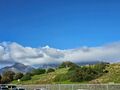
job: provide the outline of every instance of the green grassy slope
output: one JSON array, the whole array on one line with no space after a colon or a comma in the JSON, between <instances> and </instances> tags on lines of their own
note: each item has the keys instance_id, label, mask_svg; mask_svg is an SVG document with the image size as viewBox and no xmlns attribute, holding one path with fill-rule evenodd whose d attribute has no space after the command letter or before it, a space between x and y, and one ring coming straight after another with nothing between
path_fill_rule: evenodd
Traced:
<instances>
[{"instance_id":1,"label":"green grassy slope","mask_svg":"<svg viewBox=\"0 0 120 90\"><path fill-rule=\"evenodd\" d=\"M63 69L58 69L54 72L38 75L32 76L32 79L27 81L23 81L17 82L19 81L13 81L12 84L52 84L59 83L66 84L70 84L74 83L75 85L75 82L70 82L69 80L60 82L55 82L53 81L54 79L57 75L66 74L68 72L68 68L61 68ZM81 83L110 83L108 82L120 83L120 64L111 64L110 66L105 69L109 71L109 72L98 78L94 80L87 82L78 82ZM76 83L78 83L77 81Z\"/></svg>"},{"instance_id":2,"label":"green grassy slope","mask_svg":"<svg viewBox=\"0 0 120 90\"><path fill-rule=\"evenodd\" d=\"M57 82L53 82L53 81L55 77L55 76L63 74L66 74L68 70L68 68L61 68L63 69L58 69L54 72L49 73L47 74L48 73L39 75L32 76L32 79L27 81L23 81L17 82L19 81L13 81L12 84L52 84Z\"/></svg>"},{"instance_id":3,"label":"green grassy slope","mask_svg":"<svg viewBox=\"0 0 120 90\"><path fill-rule=\"evenodd\" d=\"M108 82L120 83L120 63L116 64L112 64L108 67L105 69L109 71L109 72L100 77L95 80L94 80L89 83L110 83Z\"/></svg>"}]
</instances>

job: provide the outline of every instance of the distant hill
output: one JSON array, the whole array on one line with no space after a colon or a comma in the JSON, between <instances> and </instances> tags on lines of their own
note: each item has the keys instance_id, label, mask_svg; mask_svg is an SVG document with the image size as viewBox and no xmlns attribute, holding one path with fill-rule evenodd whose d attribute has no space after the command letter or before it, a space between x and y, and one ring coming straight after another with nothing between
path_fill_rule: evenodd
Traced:
<instances>
[{"instance_id":1,"label":"distant hill","mask_svg":"<svg viewBox=\"0 0 120 90\"><path fill-rule=\"evenodd\" d=\"M16 73L19 72L23 73L30 72L34 69L33 67L19 63L15 63L14 65L5 67L1 69L0 68L0 73L2 73L6 71L12 71Z\"/></svg>"},{"instance_id":2,"label":"distant hill","mask_svg":"<svg viewBox=\"0 0 120 90\"><path fill-rule=\"evenodd\" d=\"M55 68L60 67L58 66L62 63L53 63L49 64L40 64L35 67L45 69L51 68ZM93 65L97 63L99 63L99 61L91 61L89 62L75 62L77 63L73 62L76 64L81 66L88 65Z\"/></svg>"},{"instance_id":3,"label":"distant hill","mask_svg":"<svg viewBox=\"0 0 120 90\"><path fill-rule=\"evenodd\" d=\"M83 62L78 62L75 64L81 65L79 66L89 65L93 65L101 62L103 61L83 61L85 62L81 61Z\"/></svg>"},{"instance_id":4,"label":"distant hill","mask_svg":"<svg viewBox=\"0 0 120 90\"><path fill-rule=\"evenodd\" d=\"M38 65L38 68L46 69L49 68L56 68L60 65L58 64L40 64L42 65Z\"/></svg>"},{"instance_id":5,"label":"distant hill","mask_svg":"<svg viewBox=\"0 0 120 90\"><path fill-rule=\"evenodd\" d=\"M68 80L59 82L54 82L54 80L55 76L60 75L65 75L68 71L69 68L66 68L56 69L55 72L52 72L47 74L47 73L39 75L32 76L32 79L27 81L23 81L19 82L15 80L16 81L11 82L14 84L28 84L26 85L33 84L56 84L57 83L68 84L83 83L91 83L89 84L93 83L91 84L96 83L110 83L108 82L120 83L120 64L119 63L117 64L110 64L107 68L106 66L106 71L107 69L108 73L102 74L104 75L96 79L91 81L81 82L72 82Z\"/></svg>"}]
</instances>

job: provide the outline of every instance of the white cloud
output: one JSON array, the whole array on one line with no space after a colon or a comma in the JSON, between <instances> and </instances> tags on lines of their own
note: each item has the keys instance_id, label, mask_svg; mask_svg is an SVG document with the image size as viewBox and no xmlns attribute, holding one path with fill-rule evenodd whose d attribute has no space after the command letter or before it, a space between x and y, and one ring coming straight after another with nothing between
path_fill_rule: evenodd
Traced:
<instances>
[{"instance_id":1,"label":"white cloud","mask_svg":"<svg viewBox=\"0 0 120 90\"><path fill-rule=\"evenodd\" d=\"M52 48L51 48L48 46L43 47L39 48L25 47L17 43L13 42L12 43L8 42L2 42L4 43L0 43L0 64L5 63L3 64L7 63L18 62L30 65L40 64L47 63L56 63L66 61L79 62L94 61L98 61L102 60L112 62L120 61L120 42L117 42L101 46L97 47L88 47L84 46L80 48L74 49L63 50Z\"/></svg>"}]
</instances>

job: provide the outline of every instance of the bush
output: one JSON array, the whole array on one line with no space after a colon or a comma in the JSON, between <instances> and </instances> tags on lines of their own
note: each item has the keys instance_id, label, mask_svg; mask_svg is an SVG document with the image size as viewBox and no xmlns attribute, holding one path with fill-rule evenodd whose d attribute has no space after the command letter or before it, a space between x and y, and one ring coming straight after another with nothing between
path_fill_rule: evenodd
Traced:
<instances>
[{"instance_id":1,"label":"bush","mask_svg":"<svg viewBox=\"0 0 120 90\"><path fill-rule=\"evenodd\" d=\"M34 76L33 75L33 73L31 72L27 72L26 75Z\"/></svg>"},{"instance_id":2,"label":"bush","mask_svg":"<svg viewBox=\"0 0 120 90\"><path fill-rule=\"evenodd\" d=\"M77 64L72 64L69 69L70 70L68 71L73 70L80 68Z\"/></svg>"},{"instance_id":3,"label":"bush","mask_svg":"<svg viewBox=\"0 0 120 90\"><path fill-rule=\"evenodd\" d=\"M5 71L2 76L1 82L5 84L5 83L9 83L13 80L15 73L12 71Z\"/></svg>"},{"instance_id":4,"label":"bush","mask_svg":"<svg viewBox=\"0 0 120 90\"><path fill-rule=\"evenodd\" d=\"M49 68L47 71L47 73L54 72L56 70L52 68Z\"/></svg>"},{"instance_id":5,"label":"bush","mask_svg":"<svg viewBox=\"0 0 120 90\"><path fill-rule=\"evenodd\" d=\"M21 79L23 77L23 73L16 73L14 77L15 80Z\"/></svg>"},{"instance_id":6,"label":"bush","mask_svg":"<svg viewBox=\"0 0 120 90\"><path fill-rule=\"evenodd\" d=\"M63 62L59 67L60 68L65 68L70 67L72 69L73 67L73 69L80 66L78 66L78 65L69 61L65 61L67 62Z\"/></svg>"},{"instance_id":7,"label":"bush","mask_svg":"<svg viewBox=\"0 0 120 90\"><path fill-rule=\"evenodd\" d=\"M0 85L1 83L2 76L0 74Z\"/></svg>"},{"instance_id":8,"label":"bush","mask_svg":"<svg viewBox=\"0 0 120 90\"><path fill-rule=\"evenodd\" d=\"M75 82L88 81L92 80L96 78L101 75L100 73L96 72L96 70L95 69L90 67L91 66L82 66L84 67L77 68L73 70L70 70L68 73L68 74L70 81Z\"/></svg>"},{"instance_id":9,"label":"bush","mask_svg":"<svg viewBox=\"0 0 120 90\"><path fill-rule=\"evenodd\" d=\"M21 79L21 81L24 81L31 80L31 76L29 74L25 74Z\"/></svg>"},{"instance_id":10,"label":"bush","mask_svg":"<svg viewBox=\"0 0 120 90\"><path fill-rule=\"evenodd\" d=\"M83 81L84 73L80 68L78 68L74 70L68 72L68 74L70 81L75 82L79 82Z\"/></svg>"},{"instance_id":11,"label":"bush","mask_svg":"<svg viewBox=\"0 0 120 90\"><path fill-rule=\"evenodd\" d=\"M95 77L95 75L93 74L87 74L89 73L85 74L85 76L83 78L84 81L89 81L94 79Z\"/></svg>"},{"instance_id":12,"label":"bush","mask_svg":"<svg viewBox=\"0 0 120 90\"><path fill-rule=\"evenodd\" d=\"M1 80L2 85L3 84L7 84L11 82L11 79L9 77L5 76L3 76Z\"/></svg>"},{"instance_id":13,"label":"bush","mask_svg":"<svg viewBox=\"0 0 120 90\"><path fill-rule=\"evenodd\" d=\"M109 63L104 62L100 62L102 63L99 63L95 65L94 66L94 70L98 73L96 74L103 75L101 74L106 73L108 72L104 72L107 65L108 67Z\"/></svg>"},{"instance_id":14,"label":"bush","mask_svg":"<svg viewBox=\"0 0 120 90\"><path fill-rule=\"evenodd\" d=\"M73 82L79 82L86 81L90 81L97 78L101 76L105 73L108 73L107 69L106 71L105 69L107 65L108 67L109 63L105 63L103 62L93 65L85 66L81 66L81 67L76 64L75 64L71 62L64 62L58 67L60 68L64 68L69 67L68 73L64 75L62 74L56 76L54 81L60 81L69 80Z\"/></svg>"},{"instance_id":15,"label":"bush","mask_svg":"<svg viewBox=\"0 0 120 90\"><path fill-rule=\"evenodd\" d=\"M2 77L0 74L0 79L1 81Z\"/></svg>"},{"instance_id":16,"label":"bush","mask_svg":"<svg viewBox=\"0 0 120 90\"><path fill-rule=\"evenodd\" d=\"M32 72L33 75L38 75L43 74L47 71L44 69L34 69Z\"/></svg>"}]
</instances>

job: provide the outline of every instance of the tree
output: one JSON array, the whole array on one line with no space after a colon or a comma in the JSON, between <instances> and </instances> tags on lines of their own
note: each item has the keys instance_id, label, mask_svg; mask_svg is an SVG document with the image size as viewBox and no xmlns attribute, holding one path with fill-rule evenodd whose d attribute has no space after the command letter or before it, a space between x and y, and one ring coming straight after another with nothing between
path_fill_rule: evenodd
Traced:
<instances>
[{"instance_id":1,"label":"tree","mask_svg":"<svg viewBox=\"0 0 120 90\"><path fill-rule=\"evenodd\" d=\"M1 81L2 77L0 74L0 79Z\"/></svg>"},{"instance_id":2,"label":"tree","mask_svg":"<svg viewBox=\"0 0 120 90\"><path fill-rule=\"evenodd\" d=\"M0 74L0 85L1 83L2 76Z\"/></svg>"},{"instance_id":3,"label":"tree","mask_svg":"<svg viewBox=\"0 0 120 90\"><path fill-rule=\"evenodd\" d=\"M90 66L82 66L78 68L75 68L71 70L68 71L68 74L70 81L75 82L88 81L95 79L97 77L98 77L99 72L98 74L95 69Z\"/></svg>"},{"instance_id":4,"label":"tree","mask_svg":"<svg viewBox=\"0 0 120 90\"><path fill-rule=\"evenodd\" d=\"M60 68L64 68L71 67L69 68L73 69L77 67L80 67L78 65L69 61L65 61L67 62L63 62L59 67Z\"/></svg>"},{"instance_id":5,"label":"tree","mask_svg":"<svg viewBox=\"0 0 120 90\"><path fill-rule=\"evenodd\" d=\"M47 73L54 72L56 70L52 68L49 68L47 71Z\"/></svg>"},{"instance_id":6,"label":"tree","mask_svg":"<svg viewBox=\"0 0 120 90\"><path fill-rule=\"evenodd\" d=\"M103 74L106 67L107 66L110 64L105 62L101 62L99 63L95 65L94 64L94 69L98 74L102 75Z\"/></svg>"},{"instance_id":7,"label":"tree","mask_svg":"<svg viewBox=\"0 0 120 90\"><path fill-rule=\"evenodd\" d=\"M34 76L33 75L33 73L31 72L27 72L26 75Z\"/></svg>"},{"instance_id":8,"label":"tree","mask_svg":"<svg viewBox=\"0 0 120 90\"><path fill-rule=\"evenodd\" d=\"M106 66L109 66L109 63L102 62L94 65L91 65L87 66L89 65L85 66L78 66L77 64L70 62L64 62L58 67L60 68L64 68L69 67L69 69L67 73L68 74L60 75L56 75L55 79L53 80L56 81L62 81L69 80L73 82L79 82L86 81L90 81L97 78L101 76L105 73L108 73L108 71L106 71Z\"/></svg>"},{"instance_id":9,"label":"tree","mask_svg":"<svg viewBox=\"0 0 120 90\"><path fill-rule=\"evenodd\" d=\"M79 68L76 69L68 72L68 74L70 81L75 82L79 82L83 81L84 76L84 72Z\"/></svg>"},{"instance_id":10,"label":"tree","mask_svg":"<svg viewBox=\"0 0 120 90\"><path fill-rule=\"evenodd\" d=\"M5 71L2 76L1 82L4 83L8 83L12 81L15 74L13 71Z\"/></svg>"},{"instance_id":11,"label":"tree","mask_svg":"<svg viewBox=\"0 0 120 90\"><path fill-rule=\"evenodd\" d=\"M23 81L31 80L31 76L29 74L25 74L21 79Z\"/></svg>"},{"instance_id":12,"label":"tree","mask_svg":"<svg viewBox=\"0 0 120 90\"><path fill-rule=\"evenodd\" d=\"M9 84L7 83L11 82L10 78L6 76L3 76L1 80L1 83L4 84Z\"/></svg>"},{"instance_id":13,"label":"tree","mask_svg":"<svg viewBox=\"0 0 120 90\"><path fill-rule=\"evenodd\" d=\"M33 75L38 75L43 74L47 71L44 69L34 69L32 72Z\"/></svg>"},{"instance_id":14,"label":"tree","mask_svg":"<svg viewBox=\"0 0 120 90\"><path fill-rule=\"evenodd\" d=\"M15 80L21 79L23 77L23 73L19 73L21 72L17 73L16 73L14 77Z\"/></svg>"}]
</instances>

